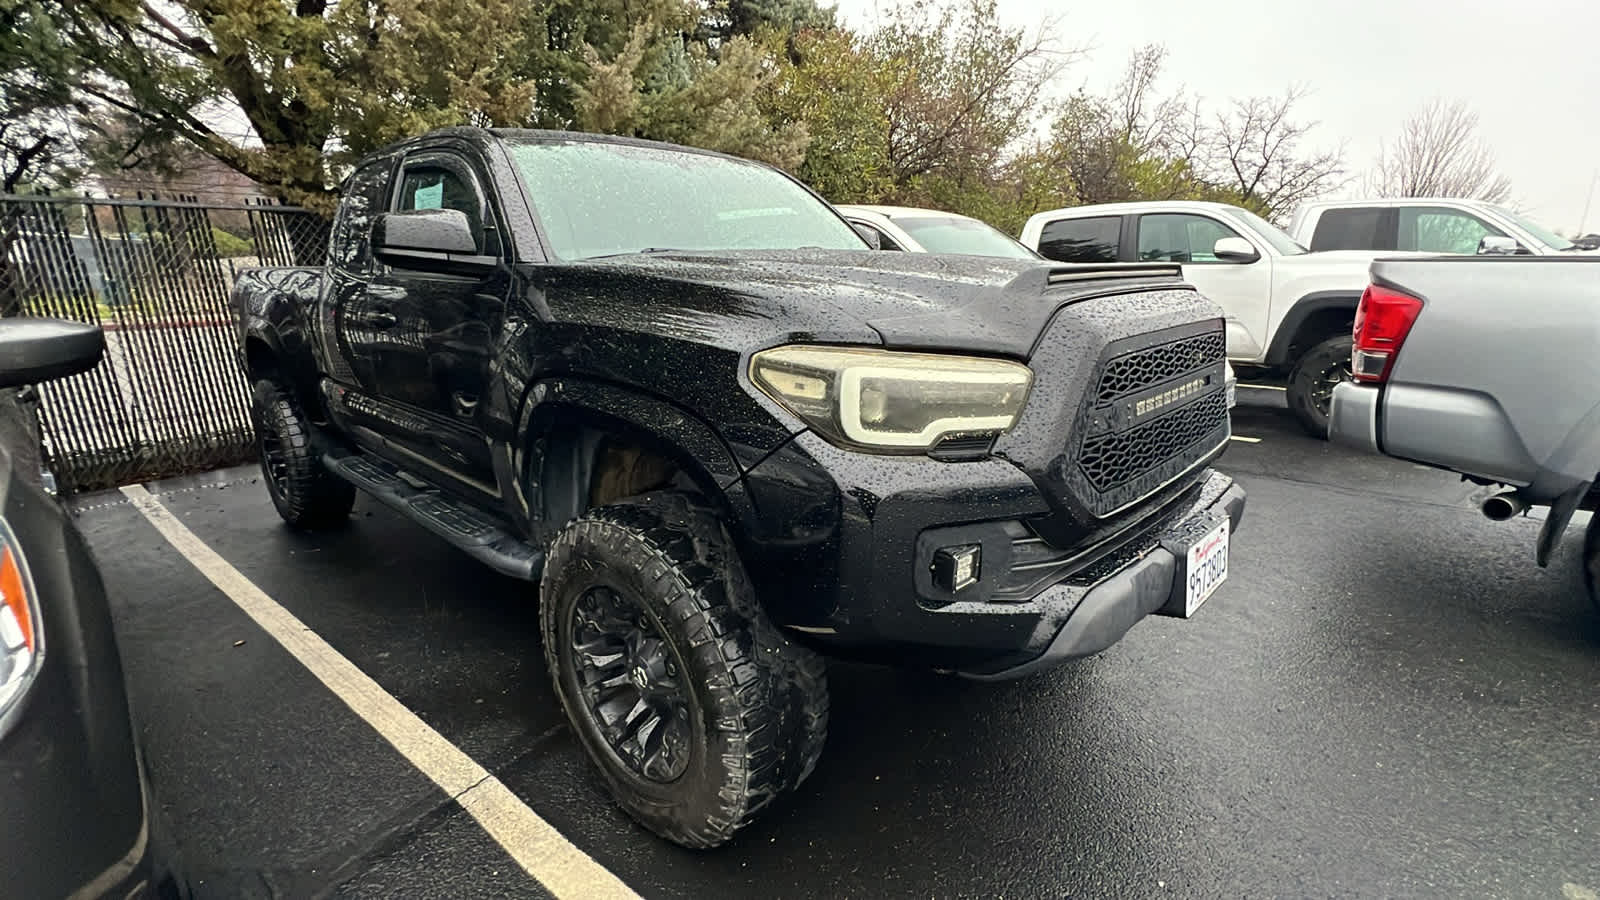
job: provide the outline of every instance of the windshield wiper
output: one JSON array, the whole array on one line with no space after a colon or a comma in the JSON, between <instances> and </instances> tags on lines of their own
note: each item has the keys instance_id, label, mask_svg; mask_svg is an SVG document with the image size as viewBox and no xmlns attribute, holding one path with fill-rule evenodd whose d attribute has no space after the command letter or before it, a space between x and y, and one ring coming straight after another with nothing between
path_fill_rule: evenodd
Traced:
<instances>
[{"instance_id":1,"label":"windshield wiper","mask_svg":"<svg viewBox=\"0 0 1600 900\"><path fill-rule=\"evenodd\" d=\"M612 258L622 256L655 254L679 252L688 252L678 248L658 247L651 247L638 250L617 252L588 257L584 258L590 260Z\"/></svg>"}]
</instances>

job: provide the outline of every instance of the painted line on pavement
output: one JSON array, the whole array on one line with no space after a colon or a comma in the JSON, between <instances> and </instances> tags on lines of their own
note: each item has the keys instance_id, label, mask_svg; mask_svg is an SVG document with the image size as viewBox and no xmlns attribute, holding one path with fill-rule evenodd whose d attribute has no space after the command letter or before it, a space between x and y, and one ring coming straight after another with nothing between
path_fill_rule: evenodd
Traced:
<instances>
[{"instance_id":1,"label":"painted line on pavement","mask_svg":"<svg viewBox=\"0 0 1600 900\"><path fill-rule=\"evenodd\" d=\"M1230 435L1230 440L1248 443L1260 443L1263 439L1256 437L1252 437L1240 435Z\"/></svg>"},{"instance_id":2,"label":"painted line on pavement","mask_svg":"<svg viewBox=\"0 0 1600 900\"><path fill-rule=\"evenodd\" d=\"M432 728L208 546L141 485L122 487L122 492L175 549L394 748L470 814L519 866L560 900L637 900L638 896L618 878L570 842L510 791L502 782Z\"/></svg>"},{"instance_id":3,"label":"painted line on pavement","mask_svg":"<svg viewBox=\"0 0 1600 900\"><path fill-rule=\"evenodd\" d=\"M1287 386L1238 383L1237 387L1243 389L1266 390L1286 392Z\"/></svg>"}]
</instances>

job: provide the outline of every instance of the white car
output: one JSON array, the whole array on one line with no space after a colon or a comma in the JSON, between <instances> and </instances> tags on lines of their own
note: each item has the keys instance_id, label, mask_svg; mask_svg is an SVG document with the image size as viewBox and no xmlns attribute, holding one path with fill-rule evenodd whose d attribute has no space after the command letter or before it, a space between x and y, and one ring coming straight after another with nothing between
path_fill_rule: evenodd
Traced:
<instances>
[{"instance_id":1,"label":"white car","mask_svg":"<svg viewBox=\"0 0 1600 900\"><path fill-rule=\"evenodd\" d=\"M937 252L1042 259L1037 253L984 222L954 213L918 208L858 205L836 205L836 209L853 225L875 234L882 250L910 252ZM1236 405L1237 376L1230 362L1225 362L1226 402L1229 409Z\"/></svg>"},{"instance_id":2,"label":"white car","mask_svg":"<svg viewBox=\"0 0 1600 900\"><path fill-rule=\"evenodd\" d=\"M1258 376L1287 376L1287 403L1311 434L1326 437L1332 388L1349 377L1354 312L1368 283L1368 269L1377 252L1311 253L1277 227L1248 210L1229 204L1186 201L1166 201L1083 206L1038 213L1028 220L1019 240L1046 258L1065 262L1110 263L1165 261L1181 263L1185 279L1222 308L1226 317L1227 353L1233 365Z\"/></svg>"},{"instance_id":3,"label":"white car","mask_svg":"<svg viewBox=\"0 0 1600 900\"><path fill-rule=\"evenodd\" d=\"M1473 254L1491 252L1495 238L1515 240L1514 253L1539 256L1584 251L1571 241L1533 221L1499 205L1474 200L1438 198L1393 198L1363 200L1319 201L1306 204L1297 211L1289 229L1296 239L1313 251L1340 250L1413 251L1438 254Z\"/></svg>"},{"instance_id":4,"label":"white car","mask_svg":"<svg viewBox=\"0 0 1600 900\"><path fill-rule=\"evenodd\" d=\"M834 206L842 216L859 230L864 229L876 235L882 250L893 251L941 253L1035 259L1039 256L1005 233L977 219L945 211L903 207L847 204Z\"/></svg>"}]
</instances>

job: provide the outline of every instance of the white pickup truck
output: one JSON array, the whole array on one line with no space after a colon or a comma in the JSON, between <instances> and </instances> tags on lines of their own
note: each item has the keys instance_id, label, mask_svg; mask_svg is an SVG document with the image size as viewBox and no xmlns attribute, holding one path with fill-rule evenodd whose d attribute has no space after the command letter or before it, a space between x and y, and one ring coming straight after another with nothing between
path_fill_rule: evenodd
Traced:
<instances>
[{"instance_id":1,"label":"white pickup truck","mask_svg":"<svg viewBox=\"0 0 1600 900\"><path fill-rule=\"evenodd\" d=\"M1244 208L1219 203L1163 201L1082 206L1039 213L1028 219L1019 241L1053 261L1098 263L1166 261L1182 263L1184 278L1225 311L1228 357L1242 378L1287 376L1288 404L1311 434L1326 437L1332 388L1348 379L1354 312L1368 281L1368 268L1378 252L1311 253L1280 229Z\"/></svg>"},{"instance_id":2,"label":"white pickup truck","mask_svg":"<svg viewBox=\"0 0 1600 900\"><path fill-rule=\"evenodd\" d=\"M1527 217L1499 205L1476 200L1444 198L1391 198L1310 202L1298 209L1289 229L1296 240L1314 252L1342 250L1393 251L1467 255L1486 254L1548 255L1582 253L1585 249ZM1507 250L1495 249L1496 242L1507 242Z\"/></svg>"}]
</instances>

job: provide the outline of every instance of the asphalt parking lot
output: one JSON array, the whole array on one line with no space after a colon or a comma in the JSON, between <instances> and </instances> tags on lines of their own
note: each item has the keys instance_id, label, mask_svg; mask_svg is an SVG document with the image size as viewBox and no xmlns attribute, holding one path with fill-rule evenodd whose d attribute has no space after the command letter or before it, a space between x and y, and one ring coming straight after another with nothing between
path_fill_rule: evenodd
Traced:
<instances>
[{"instance_id":1,"label":"asphalt parking lot","mask_svg":"<svg viewBox=\"0 0 1600 900\"><path fill-rule=\"evenodd\" d=\"M1025 681L994 686L867 667L835 666L830 744L814 777L723 850L694 853L663 844L615 811L564 724L544 671L530 587L502 578L375 504L359 499L353 527L326 536L300 536L282 527L252 469L147 485L161 505L237 571L498 780L582 851L645 897L1401 896L1594 898L1600 886L1600 617L1581 593L1576 526L1547 571L1531 561L1538 521L1489 522L1475 508L1484 490L1406 463L1358 455L1302 437L1273 392L1242 389L1233 444L1219 466L1245 483L1250 503L1232 549L1229 582L1193 621L1148 620L1103 656ZM163 822L202 896L549 896L495 839L174 548L122 493L82 497L79 520L104 569Z\"/></svg>"}]
</instances>

